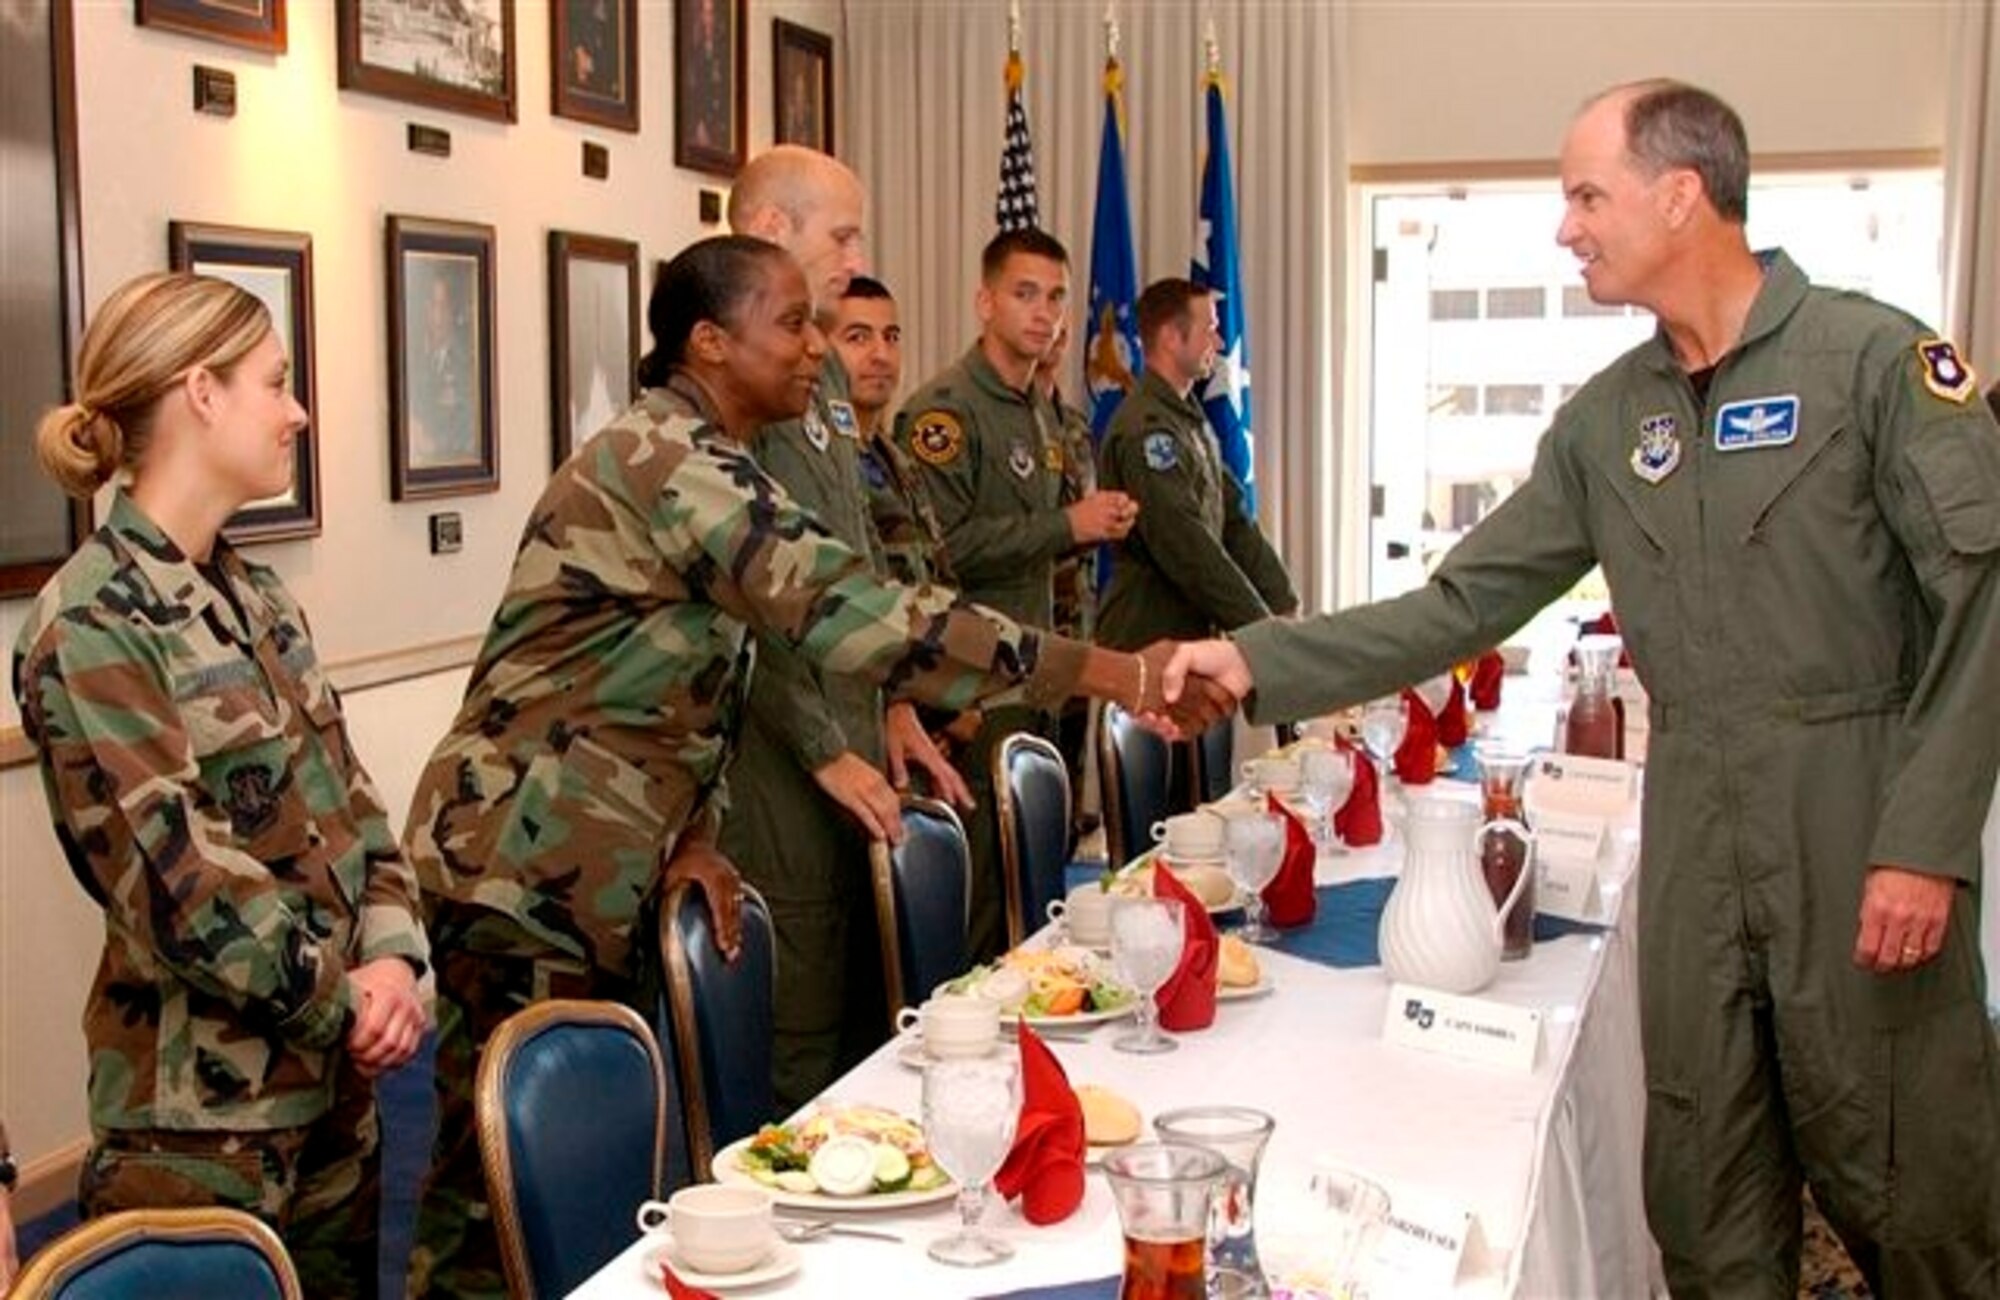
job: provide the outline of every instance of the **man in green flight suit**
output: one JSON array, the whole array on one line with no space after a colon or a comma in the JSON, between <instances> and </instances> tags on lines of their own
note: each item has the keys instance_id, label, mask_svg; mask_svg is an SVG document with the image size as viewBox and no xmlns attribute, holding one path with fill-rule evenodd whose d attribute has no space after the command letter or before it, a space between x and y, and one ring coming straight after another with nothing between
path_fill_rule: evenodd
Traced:
<instances>
[{"instance_id":1,"label":"man in green flight suit","mask_svg":"<svg viewBox=\"0 0 2000 1300\"><path fill-rule=\"evenodd\" d=\"M968 597L1040 627L1053 620L1053 566L1068 551L1125 536L1136 517L1136 505L1122 492L1096 491L1065 505L1062 433L1055 413L1030 382L1036 366L1050 349L1069 291L1068 255L1061 243L1042 230L1026 229L997 234L982 253L982 281L975 298L981 336L960 360L920 387L898 416L897 435L912 455L944 533L950 563ZM975 857L970 947L975 957L993 956L1006 946L1006 930L991 774L991 756L1003 737L1018 730L1051 735L1052 719L1027 709L1009 707L990 711L962 766L978 805L967 826Z\"/></svg>"},{"instance_id":2,"label":"man in green flight suit","mask_svg":"<svg viewBox=\"0 0 2000 1300\"><path fill-rule=\"evenodd\" d=\"M913 705L899 701L885 715L881 693L871 681L818 669L777 635L759 633L743 728L728 778L730 809L723 822L721 848L764 897L772 912L778 947L773 1084L781 1107L791 1109L809 1100L886 1038L889 1028L869 866L868 838L900 838L899 796L881 769L893 748L899 771L905 758L920 763L948 796L969 797L918 722ZM732 189L728 214L735 233L757 236L784 248L799 261L823 319L864 264L864 190L852 171L825 153L782 144L750 161ZM802 418L764 426L751 445L759 464L836 538L886 573L860 464L860 429L838 354L828 349L815 399Z\"/></svg>"},{"instance_id":3,"label":"man in green flight suit","mask_svg":"<svg viewBox=\"0 0 2000 1300\"><path fill-rule=\"evenodd\" d=\"M1208 290L1185 279L1169 278L1154 282L1139 296L1136 315L1145 355L1145 375L1114 412L1099 455L1103 485L1128 491L1141 505L1138 526L1117 548L1112 578L1102 602L1096 639L1117 648L1137 648L1161 638L1200 639L1270 616L1294 613L1299 603L1284 566L1246 510L1240 487L1225 466L1201 406L1189 394L1212 369L1221 345L1215 300Z\"/></svg>"},{"instance_id":4,"label":"man in green flight suit","mask_svg":"<svg viewBox=\"0 0 2000 1300\"><path fill-rule=\"evenodd\" d=\"M1953 346L1903 314L1858 295L1815 288L1782 252L1753 254L1745 238L1749 149L1740 119L1713 95L1675 82L1620 86L1589 102L1569 129L1560 163L1567 210L1557 240L1576 254L1592 300L1653 310L1661 331L1596 376L1558 412L1527 481L1448 555L1425 587L1394 600L1296 624L1269 620L1182 651L1171 668L1223 673L1260 718L1297 718L1384 693L1494 645L1598 562L1652 707L1639 905L1642 1032L1648 1099L1644 1181L1649 1218L1675 1296L1792 1297L1797 1291L1802 1177L1879 1297L2000 1294L2000 1080L1978 943L1980 836L2000 755L2000 432Z\"/></svg>"}]
</instances>

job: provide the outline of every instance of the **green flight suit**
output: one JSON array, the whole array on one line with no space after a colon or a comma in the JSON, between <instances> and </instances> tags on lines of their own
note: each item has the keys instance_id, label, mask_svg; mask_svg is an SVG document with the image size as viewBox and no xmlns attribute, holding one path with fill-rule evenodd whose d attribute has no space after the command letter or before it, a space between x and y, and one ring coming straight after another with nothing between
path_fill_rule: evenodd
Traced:
<instances>
[{"instance_id":1,"label":"green flight suit","mask_svg":"<svg viewBox=\"0 0 2000 1300\"><path fill-rule=\"evenodd\" d=\"M358 1006L349 971L380 958L403 958L421 975L429 949L417 916L417 883L390 830L382 800L352 749L338 699L315 654L304 614L277 576L218 539L210 563L198 566L121 490L105 522L44 586L18 637L12 671L24 732L35 747L57 836L72 871L105 912L104 947L81 1019L90 1061L89 1110L93 1139L79 1195L86 1214L152 1206L225 1205L257 1214L282 1234L315 1296L372 1295L380 1162L373 1085L352 1067L345 1046Z\"/></svg>"},{"instance_id":2,"label":"green flight suit","mask_svg":"<svg viewBox=\"0 0 2000 1300\"><path fill-rule=\"evenodd\" d=\"M774 630L824 669L890 683L895 692L957 709L1020 691L1044 706L1073 692L1087 649L968 606L944 588L908 589L880 584L866 559L828 536L715 423L694 388L649 390L556 471L530 513L505 589L473 668L462 707L419 778L403 840L423 891L438 966L437 1136L411 1263L411 1293L465 1297L505 1293L478 1149L472 1092L479 1049L507 1015L544 996L630 998L640 967L633 930L683 832L723 802L722 779L741 720L754 630Z\"/></svg>"},{"instance_id":3,"label":"green flight suit","mask_svg":"<svg viewBox=\"0 0 2000 1300\"><path fill-rule=\"evenodd\" d=\"M766 900L773 914L778 954L774 1009L773 1083L781 1110L803 1105L886 1038L889 1031L866 833L813 779L813 772L850 750L880 769L884 759L881 691L871 680L822 671L772 632L759 632L743 727L728 772L729 805L719 845ZM804 419L765 426L751 446L759 465L831 534L853 551L879 560L858 460L859 428L839 361L827 354L815 403Z\"/></svg>"},{"instance_id":4,"label":"green flight suit","mask_svg":"<svg viewBox=\"0 0 2000 1300\"><path fill-rule=\"evenodd\" d=\"M1096 639L1115 648L1137 650L1162 638L1201 639L1277 614L1293 614L1299 603L1284 566L1246 510L1240 487L1224 465L1201 406L1150 369L1114 412L1099 453L1103 487L1125 491L1140 503L1135 530L1115 547L1112 575L1101 605Z\"/></svg>"},{"instance_id":5,"label":"green flight suit","mask_svg":"<svg viewBox=\"0 0 2000 1300\"><path fill-rule=\"evenodd\" d=\"M1295 719L1385 693L1496 644L1598 562L1603 565L1635 667L1652 699L1639 909L1642 1031L1648 1092L1645 1180L1648 1211L1675 1296L1794 1296L1798 1273L1800 1170L1878 1293L1890 1297L1995 1295L2000 1086L1978 942L1980 839L2000 751L2000 432L1950 348L1903 315L1860 296L1816 289L1778 252L1735 346L1715 369L1704 400L1658 336L1615 362L1566 403L1541 444L1531 478L1448 555L1426 587L1391 601L1299 623L1261 622L1235 634L1256 678L1255 715ZM1962 881L1941 953L1909 971L1879 976L1851 964L1868 864L1898 865Z\"/></svg>"},{"instance_id":6,"label":"green flight suit","mask_svg":"<svg viewBox=\"0 0 2000 1300\"><path fill-rule=\"evenodd\" d=\"M1065 461L1059 417L1040 394L1011 388L997 373L976 342L960 360L918 388L897 416L897 441L910 453L943 532L948 559L967 597L1036 627L1054 623L1054 566L1075 544L1063 503ZM1021 730L1055 740L1055 718L1044 712L1011 707L989 710L958 767L978 805L965 820L974 868L969 941L974 959L987 959L1006 949L1007 928L992 762L1001 739Z\"/></svg>"},{"instance_id":7,"label":"green flight suit","mask_svg":"<svg viewBox=\"0 0 2000 1300\"><path fill-rule=\"evenodd\" d=\"M858 466L866 489L869 513L886 570L893 579L910 586L933 582L949 586L957 585L945 552L942 528L913 466L886 424L862 434Z\"/></svg>"}]
</instances>

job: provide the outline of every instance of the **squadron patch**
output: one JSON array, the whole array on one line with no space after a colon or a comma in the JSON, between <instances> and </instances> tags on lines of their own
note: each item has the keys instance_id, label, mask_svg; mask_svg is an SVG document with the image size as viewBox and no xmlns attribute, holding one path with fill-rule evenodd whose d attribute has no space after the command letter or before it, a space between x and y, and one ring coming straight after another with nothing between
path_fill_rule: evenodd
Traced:
<instances>
[{"instance_id":1,"label":"squadron patch","mask_svg":"<svg viewBox=\"0 0 2000 1300\"><path fill-rule=\"evenodd\" d=\"M910 439L911 453L925 463L935 467L943 467L955 463L963 452L964 436L962 426L954 416L946 412L934 410L920 415L913 423Z\"/></svg>"},{"instance_id":2,"label":"squadron patch","mask_svg":"<svg viewBox=\"0 0 2000 1300\"><path fill-rule=\"evenodd\" d=\"M1938 397L1961 404L1967 402L1977 389L1977 380L1970 366L1963 362L1950 341L1936 338L1917 341L1915 348L1922 366L1925 386Z\"/></svg>"},{"instance_id":3,"label":"squadron patch","mask_svg":"<svg viewBox=\"0 0 2000 1300\"><path fill-rule=\"evenodd\" d=\"M1016 440L1011 444L1008 461L1009 468L1019 478L1026 480L1035 472L1035 458L1025 441Z\"/></svg>"},{"instance_id":4,"label":"squadron patch","mask_svg":"<svg viewBox=\"0 0 2000 1300\"><path fill-rule=\"evenodd\" d=\"M1657 485L1679 466L1682 451L1677 429L1677 419L1672 413L1659 413L1647 417L1640 422L1639 440L1631 455L1631 464L1634 474L1647 483Z\"/></svg>"},{"instance_id":5,"label":"squadron patch","mask_svg":"<svg viewBox=\"0 0 2000 1300\"><path fill-rule=\"evenodd\" d=\"M858 419L850 402L834 399L827 402L828 415L834 431L844 437L859 439Z\"/></svg>"},{"instance_id":6,"label":"squadron patch","mask_svg":"<svg viewBox=\"0 0 2000 1300\"><path fill-rule=\"evenodd\" d=\"M829 434L825 423L822 419L817 404L808 406L802 418L803 431L808 441L815 449L824 452L829 441Z\"/></svg>"},{"instance_id":7,"label":"squadron patch","mask_svg":"<svg viewBox=\"0 0 2000 1300\"><path fill-rule=\"evenodd\" d=\"M1064 450L1059 444L1051 443L1044 446L1043 453L1044 466L1049 472L1060 474L1064 471Z\"/></svg>"},{"instance_id":8,"label":"squadron patch","mask_svg":"<svg viewBox=\"0 0 2000 1300\"><path fill-rule=\"evenodd\" d=\"M1145 436L1143 447L1145 463L1152 470L1162 472L1172 471L1178 467L1179 455L1176 439L1169 432L1153 432Z\"/></svg>"}]
</instances>

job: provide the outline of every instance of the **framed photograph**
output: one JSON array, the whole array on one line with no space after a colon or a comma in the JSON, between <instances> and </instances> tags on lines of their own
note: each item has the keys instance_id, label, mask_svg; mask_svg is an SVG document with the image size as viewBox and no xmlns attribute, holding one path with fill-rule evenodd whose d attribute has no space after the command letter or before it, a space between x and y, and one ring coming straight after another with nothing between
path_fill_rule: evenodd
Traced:
<instances>
[{"instance_id":1,"label":"framed photograph","mask_svg":"<svg viewBox=\"0 0 2000 1300\"><path fill-rule=\"evenodd\" d=\"M552 113L557 116L629 132L639 131L638 0L551 0Z\"/></svg>"},{"instance_id":2,"label":"framed photograph","mask_svg":"<svg viewBox=\"0 0 2000 1300\"><path fill-rule=\"evenodd\" d=\"M387 222L389 331L391 495L396 502L495 491L499 485L495 349L496 237L492 226L391 215Z\"/></svg>"},{"instance_id":3,"label":"framed photograph","mask_svg":"<svg viewBox=\"0 0 2000 1300\"><path fill-rule=\"evenodd\" d=\"M748 0L674 0L675 163L680 167L732 178L745 162L747 126L747 60L743 37L747 24Z\"/></svg>"},{"instance_id":4,"label":"framed photograph","mask_svg":"<svg viewBox=\"0 0 2000 1300\"><path fill-rule=\"evenodd\" d=\"M551 371L552 467L561 467L576 447L629 407L637 392L636 375L640 341L639 250L635 242L553 230L549 237Z\"/></svg>"},{"instance_id":5,"label":"framed photograph","mask_svg":"<svg viewBox=\"0 0 2000 1300\"><path fill-rule=\"evenodd\" d=\"M264 303L290 363L294 396L311 416L316 410L311 239L306 234L174 221L169 224L169 260L172 268L228 280ZM233 542L248 543L314 536L321 532L317 426L310 422L294 443L294 479L288 493L245 505L225 525L226 534Z\"/></svg>"},{"instance_id":6,"label":"framed photograph","mask_svg":"<svg viewBox=\"0 0 2000 1300\"><path fill-rule=\"evenodd\" d=\"M803 145L831 154L833 150L834 105L831 36L781 19L774 19L773 79L775 142Z\"/></svg>"},{"instance_id":7,"label":"framed photograph","mask_svg":"<svg viewBox=\"0 0 2000 1300\"><path fill-rule=\"evenodd\" d=\"M0 300L0 432L0 595L33 594L57 570L89 528L89 503L71 500L38 467L34 433L42 413L70 397L70 373L80 335L83 311L71 0L22 0L9 6L1 28L10 93L0 96L0 182L7 197L7 219L0 222L0 263L7 267L7 291Z\"/></svg>"},{"instance_id":8,"label":"framed photograph","mask_svg":"<svg viewBox=\"0 0 2000 1300\"><path fill-rule=\"evenodd\" d=\"M426 106L512 123L517 117L515 0L336 0L338 86Z\"/></svg>"},{"instance_id":9,"label":"framed photograph","mask_svg":"<svg viewBox=\"0 0 2000 1300\"><path fill-rule=\"evenodd\" d=\"M286 0L136 0L136 19L140 25L161 28L275 54L283 54L287 49Z\"/></svg>"}]
</instances>

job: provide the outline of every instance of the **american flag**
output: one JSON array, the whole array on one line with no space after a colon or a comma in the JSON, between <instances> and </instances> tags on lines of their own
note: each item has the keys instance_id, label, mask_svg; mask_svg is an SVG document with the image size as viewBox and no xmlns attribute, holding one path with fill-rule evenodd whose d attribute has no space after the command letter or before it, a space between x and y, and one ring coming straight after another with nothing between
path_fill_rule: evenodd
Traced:
<instances>
[{"instance_id":1,"label":"american flag","mask_svg":"<svg viewBox=\"0 0 2000 1300\"><path fill-rule=\"evenodd\" d=\"M1006 70L1006 79L1009 95L998 192L996 199L996 223L1000 232L1039 227L1038 205L1032 139L1022 96L1024 65L1017 50L1009 54Z\"/></svg>"}]
</instances>

